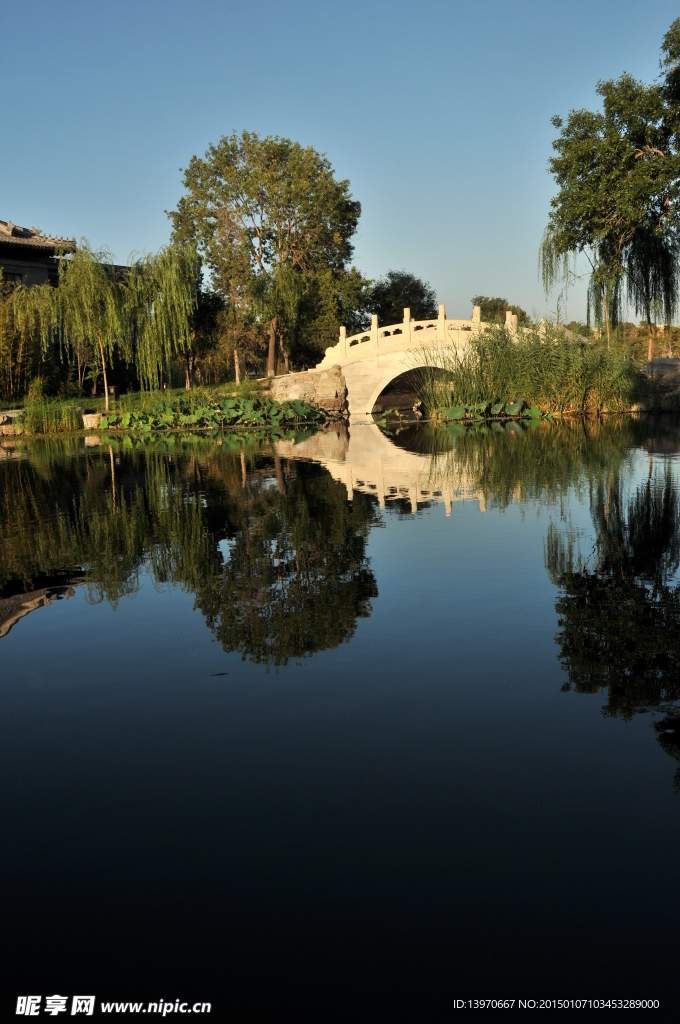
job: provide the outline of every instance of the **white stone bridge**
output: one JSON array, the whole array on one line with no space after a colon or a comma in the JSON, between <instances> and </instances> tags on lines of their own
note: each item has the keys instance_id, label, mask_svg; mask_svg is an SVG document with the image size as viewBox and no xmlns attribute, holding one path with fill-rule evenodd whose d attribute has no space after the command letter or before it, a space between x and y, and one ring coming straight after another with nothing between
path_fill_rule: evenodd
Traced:
<instances>
[{"instance_id":1,"label":"white stone bridge","mask_svg":"<svg viewBox=\"0 0 680 1024\"><path fill-rule=\"evenodd\" d=\"M438 348L450 350L451 345L462 351L475 333L483 329L479 307L475 307L470 320L447 319L444 305L440 305L437 320L411 320L409 309L404 309L403 323L378 327L377 316L373 315L370 330L346 337L345 327L340 327L340 337L337 344L327 349L325 356L315 369L320 372L338 365L341 369L347 383L349 411L353 418L370 416L381 393L401 375L426 364L436 364Z\"/></svg>"}]
</instances>

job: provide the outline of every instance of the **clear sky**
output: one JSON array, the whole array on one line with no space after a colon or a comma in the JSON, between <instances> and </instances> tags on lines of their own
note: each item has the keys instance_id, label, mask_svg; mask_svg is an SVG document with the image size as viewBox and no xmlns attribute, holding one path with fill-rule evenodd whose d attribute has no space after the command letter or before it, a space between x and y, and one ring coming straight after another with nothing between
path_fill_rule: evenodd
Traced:
<instances>
[{"instance_id":1,"label":"clear sky","mask_svg":"<svg viewBox=\"0 0 680 1024\"><path fill-rule=\"evenodd\" d=\"M347 178L363 209L354 258L362 273L374 279L389 269L406 269L430 281L450 316L469 316L472 294L501 295L539 315L555 311L557 295L545 298L537 278L537 252L553 186L545 171L554 132L549 117L578 106L596 106L596 80L628 72L648 82L657 75L661 37L680 10L669 0L576 0L553 2L398 0L380 2L239 0L235 2L44 2L0 4L0 110L0 218L108 246L120 263L133 251L154 250L169 239L166 214L181 194L180 167L224 134L244 129L290 137L326 153L339 177ZM568 297L567 317L585 318L585 289L577 286Z\"/></svg>"}]
</instances>

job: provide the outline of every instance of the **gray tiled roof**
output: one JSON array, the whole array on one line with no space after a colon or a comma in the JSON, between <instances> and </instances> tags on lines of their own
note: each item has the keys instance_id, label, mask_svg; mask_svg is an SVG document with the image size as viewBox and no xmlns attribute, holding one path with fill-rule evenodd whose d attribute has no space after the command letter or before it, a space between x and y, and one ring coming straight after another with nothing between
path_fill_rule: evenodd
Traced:
<instances>
[{"instance_id":1,"label":"gray tiled roof","mask_svg":"<svg viewBox=\"0 0 680 1024\"><path fill-rule=\"evenodd\" d=\"M8 244L42 250L52 253L59 249L75 250L75 239L68 239L60 237L45 235L35 227L27 228L16 225L9 221L0 221L0 244Z\"/></svg>"}]
</instances>

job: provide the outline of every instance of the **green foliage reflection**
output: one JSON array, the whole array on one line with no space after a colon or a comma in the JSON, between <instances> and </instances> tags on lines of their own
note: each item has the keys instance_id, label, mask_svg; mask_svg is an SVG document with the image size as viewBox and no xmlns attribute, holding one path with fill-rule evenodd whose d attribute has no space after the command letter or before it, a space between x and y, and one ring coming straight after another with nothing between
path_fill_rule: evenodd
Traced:
<instances>
[{"instance_id":1,"label":"green foliage reflection","mask_svg":"<svg viewBox=\"0 0 680 1024\"><path fill-rule=\"evenodd\" d=\"M591 491L591 512L596 533L594 549L588 558L581 557L574 531L561 532L551 526L546 540L545 560L548 573L561 592L556 605L559 618L558 641L562 663L570 680L564 687L582 693L607 692L603 714L628 720L637 714L655 710L666 716L654 724L664 749L680 760L678 737L680 689L680 586L675 579L680 562L680 506L676 483L667 467L662 476L652 476L650 465L650 479L625 502L620 477L601 478ZM680 768L675 783L680 789Z\"/></svg>"},{"instance_id":2,"label":"green foliage reflection","mask_svg":"<svg viewBox=\"0 0 680 1024\"><path fill-rule=\"evenodd\" d=\"M55 461L53 446L30 447L25 457L4 462L0 474L0 593L35 590L45 578L68 577L81 569L91 602L106 600L113 605L137 589L142 570L150 573L156 586L176 585L192 593L208 624L227 651L238 651L258 662L278 665L337 645L353 636L358 617L369 616L377 587L365 553L368 533L377 516L374 504L367 497L348 504L345 489L318 467L274 459L265 444L252 442L238 454L198 443L194 449L187 443L182 450L104 447Z\"/></svg>"}]
</instances>

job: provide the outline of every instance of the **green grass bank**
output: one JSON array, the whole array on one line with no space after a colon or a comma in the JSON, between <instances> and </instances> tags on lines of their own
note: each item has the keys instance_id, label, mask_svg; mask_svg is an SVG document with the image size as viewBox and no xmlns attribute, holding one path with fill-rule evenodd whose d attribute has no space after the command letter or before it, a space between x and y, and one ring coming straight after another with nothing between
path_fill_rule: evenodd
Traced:
<instances>
[{"instance_id":1,"label":"green grass bank","mask_svg":"<svg viewBox=\"0 0 680 1024\"><path fill-rule=\"evenodd\" d=\"M75 432L85 428L84 419L93 414L100 416L95 429L110 431L139 431L144 432L182 430L222 431L233 428L241 430L266 428L272 434L285 434L304 425L320 425L333 418L331 414L306 402L297 400L279 402L270 397L258 382L248 382L238 387L225 387L129 394L111 403L107 414L103 398L78 402L47 399L26 402L11 420L26 435L43 435Z\"/></svg>"}]
</instances>

